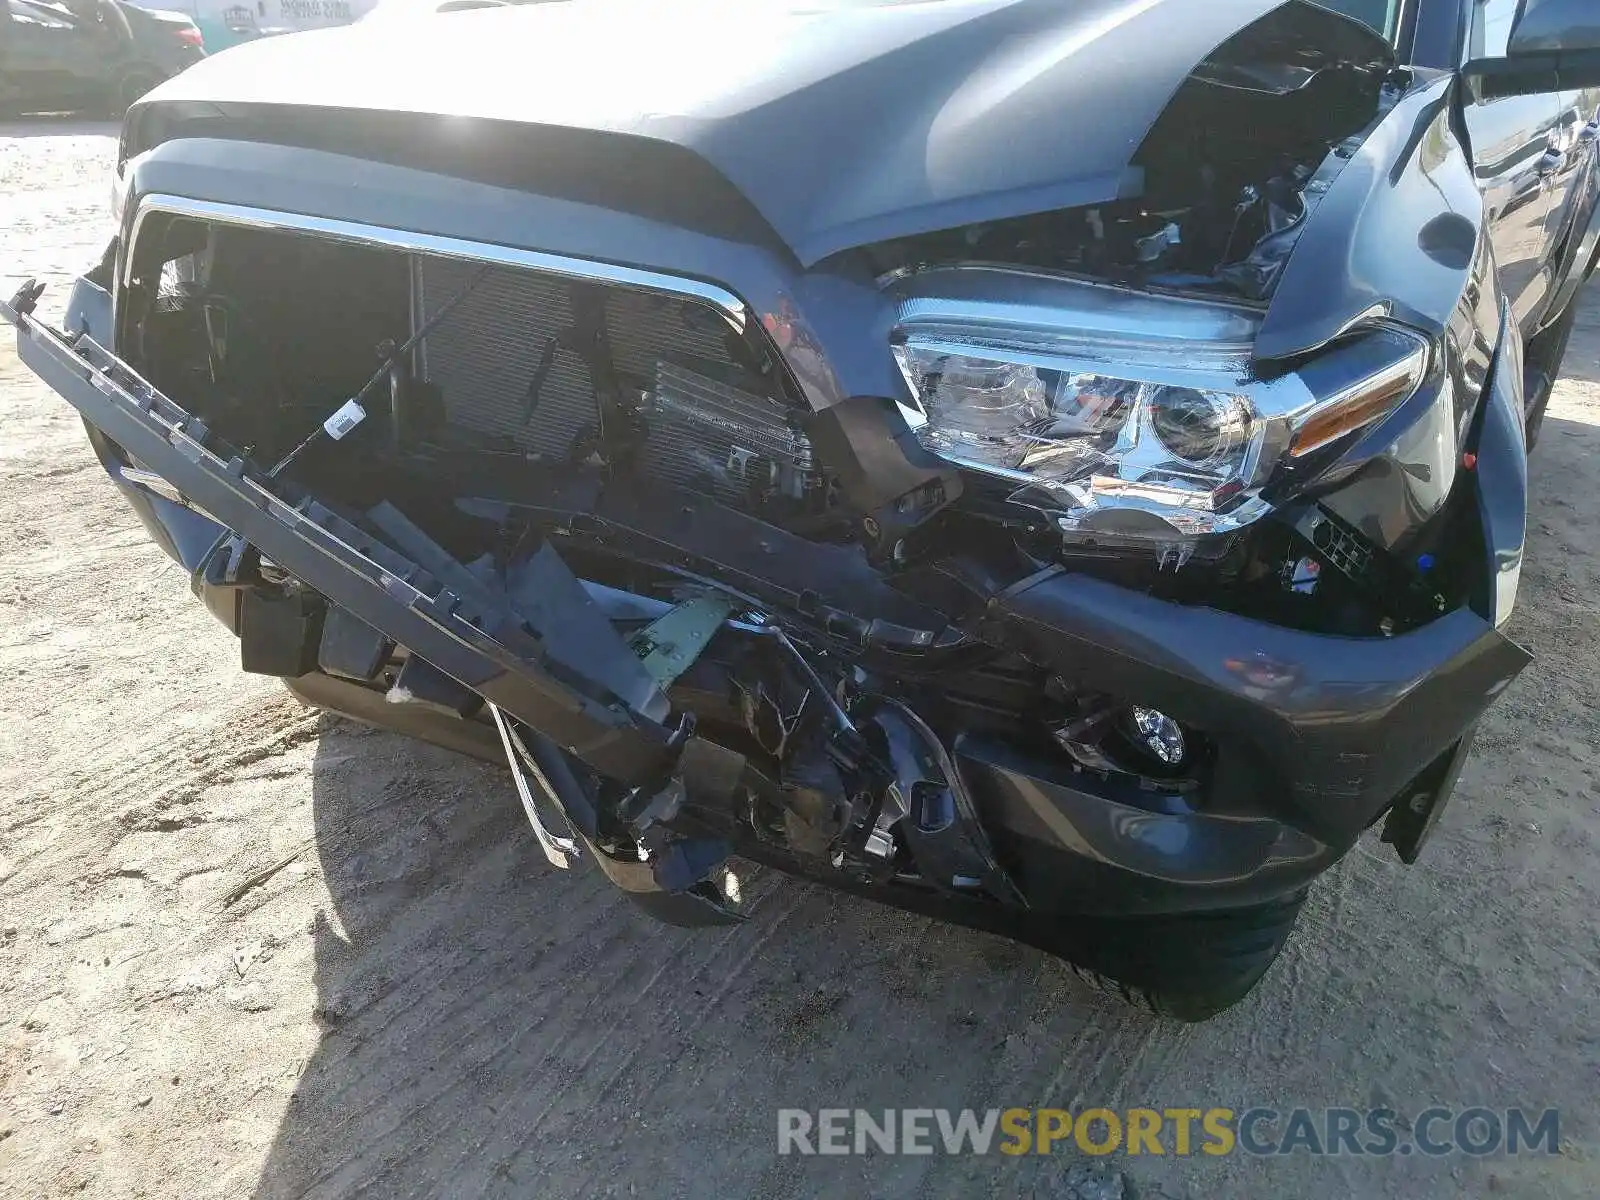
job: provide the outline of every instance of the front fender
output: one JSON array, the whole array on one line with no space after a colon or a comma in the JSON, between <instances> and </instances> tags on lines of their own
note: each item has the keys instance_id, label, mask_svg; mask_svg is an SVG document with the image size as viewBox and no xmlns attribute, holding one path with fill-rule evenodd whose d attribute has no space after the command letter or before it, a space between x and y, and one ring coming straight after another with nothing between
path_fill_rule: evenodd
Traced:
<instances>
[{"instance_id":1,"label":"front fender","mask_svg":"<svg viewBox=\"0 0 1600 1200\"><path fill-rule=\"evenodd\" d=\"M1500 628L1511 614L1517 593L1524 552L1527 509L1528 465L1524 423L1522 341L1508 305L1503 307L1498 348L1484 397L1475 453L1476 490L1486 555L1484 582L1481 592L1474 597L1473 608Z\"/></svg>"},{"instance_id":2,"label":"front fender","mask_svg":"<svg viewBox=\"0 0 1600 1200\"><path fill-rule=\"evenodd\" d=\"M1400 99L1352 156L1311 213L1287 262L1259 332L1254 354L1263 361L1290 359L1319 349L1364 320L1391 318L1437 338L1443 335L1473 275L1484 226L1483 205L1465 148L1452 127L1453 75L1421 83Z\"/></svg>"}]
</instances>

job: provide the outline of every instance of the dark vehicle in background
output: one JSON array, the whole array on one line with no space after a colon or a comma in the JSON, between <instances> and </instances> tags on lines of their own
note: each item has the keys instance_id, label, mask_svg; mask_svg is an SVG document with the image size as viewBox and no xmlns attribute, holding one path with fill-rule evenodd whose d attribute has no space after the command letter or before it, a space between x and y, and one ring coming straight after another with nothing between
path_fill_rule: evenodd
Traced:
<instances>
[{"instance_id":1,"label":"dark vehicle in background","mask_svg":"<svg viewBox=\"0 0 1600 1200\"><path fill-rule=\"evenodd\" d=\"M158 84L186 69L206 56L205 42L197 23L186 13L144 7L119 0L119 7L129 24L134 39L134 56L150 84L135 94L128 94L135 88L139 88L142 81L136 78L125 86L124 97L129 104Z\"/></svg>"},{"instance_id":2,"label":"dark vehicle in background","mask_svg":"<svg viewBox=\"0 0 1600 1200\"><path fill-rule=\"evenodd\" d=\"M1505 635L1523 556L1528 460L1599 238L1600 26L1592 0L942 0L920 3L613 4L596 1L352 27L244 47L183 74L132 108L121 140L118 238L74 291L64 329L39 322L31 285L10 303L22 359L81 412L104 467L205 604L238 636L243 669L277 676L309 703L507 763L544 855L561 867L583 856L663 921L692 925L739 921L742 859L1045 947L1162 1013L1199 1020L1240 999L1279 954L1311 883L1372 827L1412 862L1449 797L1481 716L1529 660Z\"/></svg>"},{"instance_id":3,"label":"dark vehicle in background","mask_svg":"<svg viewBox=\"0 0 1600 1200\"><path fill-rule=\"evenodd\" d=\"M206 56L203 37L196 23L185 14L147 9L119 0L103 0L72 6L38 0L4 0L10 20L0 27L0 113L78 111L120 117L137 98Z\"/></svg>"}]
</instances>

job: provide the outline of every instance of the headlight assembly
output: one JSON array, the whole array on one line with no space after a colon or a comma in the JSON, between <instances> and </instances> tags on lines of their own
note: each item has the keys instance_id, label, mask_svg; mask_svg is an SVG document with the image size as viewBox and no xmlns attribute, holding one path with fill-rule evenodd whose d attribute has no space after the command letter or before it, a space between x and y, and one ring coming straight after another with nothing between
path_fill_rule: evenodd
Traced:
<instances>
[{"instance_id":1,"label":"headlight assembly","mask_svg":"<svg viewBox=\"0 0 1600 1200\"><path fill-rule=\"evenodd\" d=\"M1413 393L1428 372L1429 344L1403 331L1380 327L1360 334L1319 360L1315 368L1261 379L1252 370L1251 351L1260 314L1250 309L1160 296L995 268L970 267L931 272L904 280L893 349L913 399L904 412L925 447L958 465L1017 484L1011 498L1046 512L1063 531L1168 541L1238 528L1267 511L1258 494L1281 465L1321 449L1381 418Z\"/></svg>"}]
</instances>

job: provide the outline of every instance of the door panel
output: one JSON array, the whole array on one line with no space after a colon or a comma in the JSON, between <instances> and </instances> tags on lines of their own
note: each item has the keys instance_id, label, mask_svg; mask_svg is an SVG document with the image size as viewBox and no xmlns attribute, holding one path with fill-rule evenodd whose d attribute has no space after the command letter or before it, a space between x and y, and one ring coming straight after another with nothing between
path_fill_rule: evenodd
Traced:
<instances>
[{"instance_id":1,"label":"door panel","mask_svg":"<svg viewBox=\"0 0 1600 1200\"><path fill-rule=\"evenodd\" d=\"M1465 103L1464 112L1478 184L1485 197L1486 214L1504 289L1519 323L1527 332L1541 314L1552 287L1552 182L1563 163L1562 97L1554 92ZM1473 59L1503 55L1520 0L1473 0L1473 18L1466 58Z\"/></svg>"},{"instance_id":2,"label":"door panel","mask_svg":"<svg viewBox=\"0 0 1600 1200\"><path fill-rule=\"evenodd\" d=\"M1600 88L1584 91L1568 91L1560 94L1561 118L1561 160L1549 177L1551 201L1548 223L1549 235L1561 252L1556 281L1558 291L1570 271L1585 269L1587 258L1581 263L1574 262L1576 242L1583 240L1595 203L1597 174L1600 170Z\"/></svg>"},{"instance_id":3,"label":"door panel","mask_svg":"<svg viewBox=\"0 0 1600 1200\"><path fill-rule=\"evenodd\" d=\"M1485 198L1487 216L1502 283L1519 323L1525 327L1538 315L1550 287L1549 253L1551 248L1552 176L1557 164L1553 140L1558 133L1559 107L1556 97L1546 94L1502 99L1466 107L1467 128L1472 143L1475 175Z\"/></svg>"}]
</instances>

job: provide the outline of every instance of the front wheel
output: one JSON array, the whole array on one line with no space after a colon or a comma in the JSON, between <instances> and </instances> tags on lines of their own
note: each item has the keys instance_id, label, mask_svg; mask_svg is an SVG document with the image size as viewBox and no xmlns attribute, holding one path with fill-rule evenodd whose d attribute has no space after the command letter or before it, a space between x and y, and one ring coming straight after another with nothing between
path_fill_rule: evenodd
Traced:
<instances>
[{"instance_id":1,"label":"front wheel","mask_svg":"<svg viewBox=\"0 0 1600 1200\"><path fill-rule=\"evenodd\" d=\"M135 67L125 73L114 86L107 101L105 116L113 120L121 120L133 104L164 81L162 75L147 67Z\"/></svg>"},{"instance_id":2,"label":"front wheel","mask_svg":"<svg viewBox=\"0 0 1600 1200\"><path fill-rule=\"evenodd\" d=\"M1202 1022L1239 1002L1259 983L1285 946L1305 901L1304 891L1268 904L1238 910L1100 921L1075 926L1070 945L1063 945L1056 950L1081 975L1100 989L1151 1012L1186 1022Z\"/></svg>"}]
</instances>

